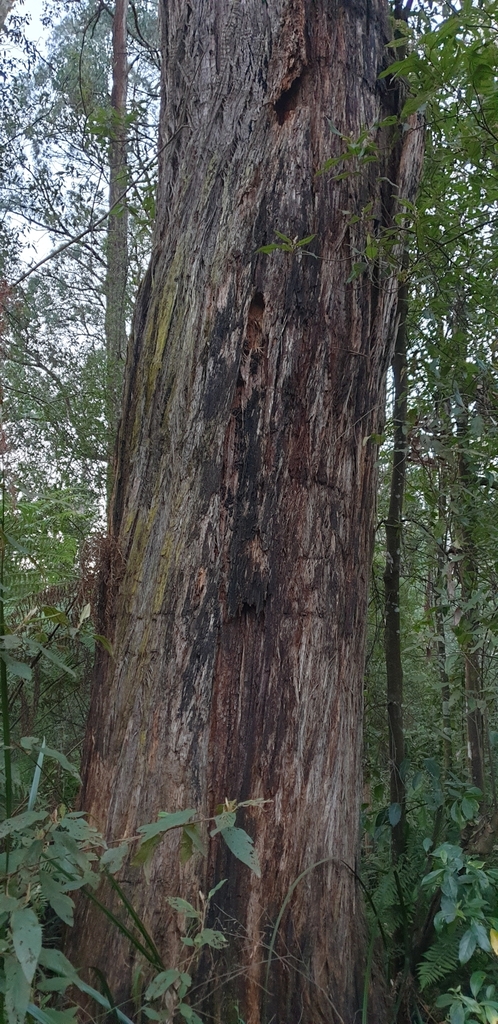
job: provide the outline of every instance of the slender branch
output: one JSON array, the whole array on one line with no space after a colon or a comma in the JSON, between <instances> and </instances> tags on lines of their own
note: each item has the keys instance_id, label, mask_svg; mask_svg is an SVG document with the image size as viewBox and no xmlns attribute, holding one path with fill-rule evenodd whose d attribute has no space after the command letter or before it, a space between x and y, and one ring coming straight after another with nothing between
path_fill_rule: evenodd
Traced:
<instances>
[{"instance_id":1,"label":"slender branch","mask_svg":"<svg viewBox=\"0 0 498 1024\"><path fill-rule=\"evenodd\" d=\"M57 248L53 250L45 257L26 271L17 279L12 283L11 287L16 288L42 266L62 253L88 235L102 226L116 207L122 203L123 198L147 173L157 160L161 154L175 139L184 128L190 128L190 124L184 123L177 130L146 166L141 174L130 183L121 197L99 218L82 231Z\"/></svg>"}]
</instances>

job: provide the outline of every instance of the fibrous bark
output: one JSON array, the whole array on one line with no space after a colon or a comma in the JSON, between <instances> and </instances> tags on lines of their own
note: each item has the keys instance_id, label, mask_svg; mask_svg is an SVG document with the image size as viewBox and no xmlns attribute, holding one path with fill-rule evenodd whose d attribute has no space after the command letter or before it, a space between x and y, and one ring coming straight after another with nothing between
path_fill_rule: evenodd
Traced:
<instances>
[{"instance_id":1,"label":"fibrous bark","mask_svg":"<svg viewBox=\"0 0 498 1024\"><path fill-rule=\"evenodd\" d=\"M402 195L413 196L420 169L422 142L417 120L402 134L378 122L399 109L398 86L377 80L385 59L388 13L380 0L343 4L320 0L211 0L190 5L181 0L162 1L163 80L158 217L154 255L139 298L127 364L112 513L114 575L121 575L109 607L115 662L103 657L97 673L87 744L83 805L112 837L130 834L159 811L194 806L209 814L223 798L265 797L273 803L250 822L262 865L262 880L220 852L180 868L175 839L164 842L155 854L149 886L129 867L123 879L168 963L178 963L178 932L165 896L206 891L218 876L230 879L217 896L219 918L235 933L236 958L246 969L229 988L245 1022L351 1022L361 1003L364 975L355 875L361 784L361 733L365 617L375 498L375 445L367 439L382 421L385 378L395 334L397 284L396 250L357 276L351 273L369 235L391 225ZM93 916L79 953L105 970L117 998L126 997L132 965L118 935ZM358 161L344 179L316 172L343 149L367 128L379 153L376 162ZM327 858L298 884L281 923L266 1000L262 988L269 935L290 885L302 871ZM256 252L274 239L276 230L296 239L313 233L312 254ZM230 1022L230 1005L213 997L209 1005L216 1019Z\"/></svg>"}]
</instances>

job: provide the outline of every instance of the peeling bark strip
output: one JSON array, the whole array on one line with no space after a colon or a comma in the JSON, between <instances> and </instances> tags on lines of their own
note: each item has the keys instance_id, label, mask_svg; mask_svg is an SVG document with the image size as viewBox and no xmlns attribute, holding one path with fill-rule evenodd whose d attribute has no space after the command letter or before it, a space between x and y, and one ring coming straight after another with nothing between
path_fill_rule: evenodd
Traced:
<instances>
[{"instance_id":1,"label":"peeling bark strip","mask_svg":"<svg viewBox=\"0 0 498 1024\"><path fill-rule=\"evenodd\" d=\"M226 989L216 988L208 1005L215 1019L231 1024L237 1004L246 1024L352 1022L361 1003L364 972L354 874L358 837L364 632L375 493L375 447L366 440L382 419L385 375L395 331L396 273L386 265L348 281L374 222L390 227L400 194L412 199L420 171L422 144L419 127L396 137L394 129L374 130L375 123L399 108L397 89L377 80L385 59L386 10L382 1L263 0L162 0L163 102L160 145L178 132L161 165L155 252L138 303L127 366L112 515L115 539L125 566L114 604L114 663L101 661L89 726L83 804L113 837L131 834L159 811L195 805L208 814L223 797L271 797L270 809L248 821L262 864L262 881L219 851L210 861L179 866L175 837L156 852L149 885L129 867L124 874L132 898L170 966L178 962L178 932L164 899L170 894L194 895L222 876L230 880L219 894L219 918L233 935L234 962L247 968ZM115 932L94 915L77 930L88 935L87 962L103 967L117 1001L129 992L130 961ZM380 157L339 182L317 172L342 144L327 122L352 139L372 126ZM298 884L281 923L263 1012L264 964L270 933L291 884L301 872L326 858ZM276 230L297 238L316 233L312 246L317 258L281 253L257 255L257 248L274 240ZM372 201L372 220L346 225Z\"/></svg>"}]
</instances>

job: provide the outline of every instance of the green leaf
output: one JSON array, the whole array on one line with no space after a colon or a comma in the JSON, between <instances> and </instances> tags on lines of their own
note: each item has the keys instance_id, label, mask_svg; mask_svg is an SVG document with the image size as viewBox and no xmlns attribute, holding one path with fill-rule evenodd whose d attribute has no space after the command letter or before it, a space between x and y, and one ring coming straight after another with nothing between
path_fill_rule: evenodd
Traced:
<instances>
[{"instance_id":1,"label":"green leaf","mask_svg":"<svg viewBox=\"0 0 498 1024\"><path fill-rule=\"evenodd\" d=\"M465 1024L465 1013L463 1005L459 1002L456 1001L452 1003L449 1016L450 1024Z\"/></svg>"},{"instance_id":2,"label":"green leaf","mask_svg":"<svg viewBox=\"0 0 498 1024\"><path fill-rule=\"evenodd\" d=\"M183 810L171 813L165 812L159 812L157 821L139 827L138 831L143 837L142 842L175 828L181 827L191 819L197 813L192 809Z\"/></svg>"},{"instance_id":3,"label":"green leaf","mask_svg":"<svg viewBox=\"0 0 498 1024\"><path fill-rule=\"evenodd\" d=\"M63 954L60 950L42 947L39 958L39 962L40 966L68 978L73 981L77 978L77 974L76 970L67 958Z\"/></svg>"},{"instance_id":4,"label":"green leaf","mask_svg":"<svg viewBox=\"0 0 498 1024\"><path fill-rule=\"evenodd\" d=\"M172 908L178 913L184 914L188 918L194 918L200 920L202 916L200 912L193 907L188 901L178 897L168 897L167 901Z\"/></svg>"},{"instance_id":5,"label":"green leaf","mask_svg":"<svg viewBox=\"0 0 498 1024\"><path fill-rule=\"evenodd\" d=\"M205 1024L202 1020L194 1011L191 1007L184 1003L180 1003L177 1009L188 1023L189 1024Z\"/></svg>"},{"instance_id":6,"label":"green leaf","mask_svg":"<svg viewBox=\"0 0 498 1024\"><path fill-rule=\"evenodd\" d=\"M149 1000L153 1000L162 996L167 990L173 984L180 979L180 972L176 969L170 969L160 973L153 980L148 987L145 993L145 998Z\"/></svg>"},{"instance_id":7,"label":"green leaf","mask_svg":"<svg viewBox=\"0 0 498 1024\"><path fill-rule=\"evenodd\" d=\"M40 655L48 660L74 679L76 679L76 672L72 669L57 655L47 646L40 644L38 646Z\"/></svg>"},{"instance_id":8,"label":"green leaf","mask_svg":"<svg viewBox=\"0 0 498 1024\"><path fill-rule=\"evenodd\" d=\"M486 976L485 972L481 971L477 971L472 974L469 982L472 993L475 998L476 998L485 980Z\"/></svg>"},{"instance_id":9,"label":"green leaf","mask_svg":"<svg viewBox=\"0 0 498 1024\"><path fill-rule=\"evenodd\" d=\"M205 928L195 936L194 941L195 945L201 947L199 946L207 945L213 948L224 948L227 944L227 940L222 932L209 928Z\"/></svg>"},{"instance_id":10,"label":"green leaf","mask_svg":"<svg viewBox=\"0 0 498 1024\"><path fill-rule=\"evenodd\" d=\"M478 946L484 951L489 953L493 951L488 937L487 931L481 922L475 921L472 924L472 930L476 938Z\"/></svg>"},{"instance_id":11,"label":"green leaf","mask_svg":"<svg viewBox=\"0 0 498 1024\"><path fill-rule=\"evenodd\" d=\"M252 838L242 829L234 827L229 827L221 831L222 837L233 854L242 862L249 866L251 870L255 873L257 877L261 877L261 871L257 855Z\"/></svg>"},{"instance_id":12,"label":"green leaf","mask_svg":"<svg viewBox=\"0 0 498 1024\"><path fill-rule=\"evenodd\" d=\"M4 958L5 984L5 1008L8 1024L23 1024L28 1006L30 995L30 985L20 964L13 956L9 955Z\"/></svg>"},{"instance_id":13,"label":"green leaf","mask_svg":"<svg viewBox=\"0 0 498 1024\"><path fill-rule=\"evenodd\" d=\"M205 856L207 852L206 846L200 833L199 826L195 824L190 825L188 824L184 826L184 831L190 839L194 848L200 853Z\"/></svg>"},{"instance_id":14,"label":"green leaf","mask_svg":"<svg viewBox=\"0 0 498 1024\"><path fill-rule=\"evenodd\" d=\"M432 95L432 91L428 91L419 94L418 96L408 99L404 105L401 116L403 119L420 110L427 104Z\"/></svg>"},{"instance_id":15,"label":"green leaf","mask_svg":"<svg viewBox=\"0 0 498 1024\"><path fill-rule=\"evenodd\" d=\"M114 657L113 649L112 645L106 637L102 635L98 634L93 634L93 639L101 645L111 657Z\"/></svg>"},{"instance_id":16,"label":"green leaf","mask_svg":"<svg viewBox=\"0 0 498 1024\"><path fill-rule=\"evenodd\" d=\"M276 243L272 243L267 245L259 247L256 251L256 253L269 254L276 250L280 250L281 246Z\"/></svg>"},{"instance_id":17,"label":"green leaf","mask_svg":"<svg viewBox=\"0 0 498 1024\"><path fill-rule=\"evenodd\" d=\"M77 1006L71 1007L61 1011L46 1007L42 1009L37 1007L33 1004L29 1004L27 1009L30 1016L31 1016L41 1024L74 1024L75 1018L79 1008Z\"/></svg>"},{"instance_id":18,"label":"green leaf","mask_svg":"<svg viewBox=\"0 0 498 1024\"><path fill-rule=\"evenodd\" d=\"M155 835L149 839L141 841L137 850L133 857L131 864L133 866L142 866L145 868L149 865L156 847L160 844L163 835Z\"/></svg>"},{"instance_id":19,"label":"green leaf","mask_svg":"<svg viewBox=\"0 0 498 1024\"><path fill-rule=\"evenodd\" d=\"M100 859L101 866L106 868L109 873L113 874L120 870L126 857L129 852L129 843L125 843L113 848L107 849L102 855Z\"/></svg>"},{"instance_id":20,"label":"green leaf","mask_svg":"<svg viewBox=\"0 0 498 1024\"><path fill-rule=\"evenodd\" d=\"M234 825L236 820L236 811L224 811L214 817L216 826L210 833L212 837L213 837L221 831Z\"/></svg>"},{"instance_id":21,"label":"green leaf","mask_svg":"<svg viewBox=\"0 0 498 1024\"><path fill-rule=\"evenodd\" d=\"M395 827L399 822L401 818L401 813L402 811L400 803L391 803L389 807L388 812L389 821L392 827Z\"/></svg>"},{"instance_id":22,"label":"green leaf","mask_svg":"<svg viewBox=\"0 0 498 1024\"><path fill-rule=\"evenodd\" d=\"M74 922L74 903L72 899L61 891L61 885L57 883L52 875L44 871L40 871L39 878L41 890L43 895L47 900L57 916L67 925L72 926Z\"/></svg>"},{"instance_id":23,"label":"green leaf","mask_svg":"<svg viewBox=\"0 0 498 1024\"><path fill-rule=\"evenodd\" d=\"M70 774L79 782L82 781L76 768L67 758L63 753L53 748L46 746L43 741L36 737L23 737L20 741L21 746L26 750L30 752L39 752L43 750L44 757L48 757L55 760Z\"/></svg>"},{"instance_id":24,"label":"green leaf","mask_svg":"<svg viewBox=\"0 0 498 1024\"><path fill-rule=\"evenodd\" d=\"M15 951L28 983L31 984L36 968L42 945L42 928L35 913L29 906L13 911L10 921L10 927Z\"/></svg>"},{"instance_id":25,"label":"green leaf","mask_svg":"<svg viewBox=\"0 0 498 1024\"><path fill-rule=\"evenodd\" d=\"M479 806L476 800L470 798L466 796L463 799L461 805L461 811L464 818L469 821L475 818L479 812Z\"/></svg>"},{"instance_id":26,"label":"green leaf","mask_svg":"<svg viewBox=\"0 0 498 1024\"><path fill-rule=\"evenodd\" d=\"M5 894L0 894L0 913L9 913L13 912L16 908L20 906L21 901L20 900Z\"/></svg>"},{"instance_id":27,"label":"green leaf","mask_svg":"<svg viewBox=\"0 0 498 1024\"><path fill-rule=\"evenodd\" d=\"M477 945L477 939L472 929L468 929L461 938L459 946L459 959L462 964L468 962L475 950Z\"/></svg>"},{"instance_id":28,"label":"green leaf","mask_svg":"<svg viewBox=\"0 0 498 1024\"><path fill-rule=\"evenodd\" d=\"M5 650L11 650L16 649L23 646L23 641L20 637L15 634L5 634L0 637L0 643L1 647Z\"/></svg>"},{"instance_id":29,"label":"green leaf","mask_svg":"<svg viewBox=\"0 0 498 1024\"><path fill-rule=\"evenodd\" d=\"M15 677L28 681L30 681L32 677L32 671L30 667L24 663L12 658L1 650L0 651L0 658L5 664L9 673Z\"/></svg>"},{"instance_id":30,"label":"green leaf","mask_svg":"<svg viewBox=\"0 0 498 1024\"><path fill-rule=\"evenodd\" d=\"M217 891L226 883L227 879L223 879L215 885L214 888L209 891L208 896L208 901L210 901Z\"/></svg>"}]
</instances>

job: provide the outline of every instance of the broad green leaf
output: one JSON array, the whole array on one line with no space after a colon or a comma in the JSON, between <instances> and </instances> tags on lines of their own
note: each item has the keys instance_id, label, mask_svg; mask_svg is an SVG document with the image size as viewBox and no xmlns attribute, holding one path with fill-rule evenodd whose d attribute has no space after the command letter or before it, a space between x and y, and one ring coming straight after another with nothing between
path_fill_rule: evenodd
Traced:
<instances>
[{"instance_id":1,"label":"broad green leaf","mask_svg":"<svg viewBox=\"0 0 498 1024\"><path fill-rule=\"evenodd\" d=\"M188 824L184 826L184 832L190 837L193 846L200 853L205 856L207 852L206 846L200 833L199 826L195 824L190 825Z\"/></svg>"},{"instance_id":2,"label":"broad green leaf","mask_svg":"<svg viewBox=\"0 0 498 1024\"><path fill-rule=\"evenodd\" d=\"M93 634L93 639L101 645L111 657L114 657L112 644L109 641L105 636L98 634Z\"/></svg>"},{"instance_id":3,"label":"broad green leaf","mask_svg":"<svg viewBox=\"0 0 498 1024\"><path fill-rule=\"evenodd\" d=\"M177 1008L178 1010L187 1022L187 1024L205 1024L202 1020L195 1012L191 1007L184 1003L180 1003Z\"/></svg>"},{"instance_id":4,"label":"broad green leaf","mask_svg":"<svg viewBox=\"0 0 498 1024\"><path fill-rule=\"evenodd\" d=\"M156 847L160 844L162 835L160 834L140 842L139 846L131 862L132 866L143 866L144 868L149 865Z\"/></svg>"},{"instance_id":5,"label":"broad green leaf","mask_svg":"<svg viewBox=\"0 0 498 1024\"><path fill-rule=\"evenodd\" d=\"M16 649L23 646L23 641L20 637L15 634L5 634L0 637L0 643L1 647L5 650L11 650Z\"/></svg>"},{"instance_id":6,"label":"broad green leaf","mask_svg":"<svg viewBox=\"0 0 498 1024\"><path fill-rule=\"evenodd\" d=\"M257 854L254 848L254 844L252 838L242 829L235 827L229 827L221 831L222 837L233 854L242 862L249 866L256 875L260 877L261 871Z\"/></svg>"},{"instance_id":7,"label":"broad green leaf","mask_svg":"<svg viewBox=\"0 0 498 1024\"><path fill-rule=\"evenodd\" d=\"M489 933L489 938L492 949L496 956L498 956L498 931L492 928Z\"/></svg>"},{"instance_id":8,"label":"broad green leaf","mask_svg":"<svg viewBox=\"0 0 498 1024\"><path fill-rule=\"evenodd\" d=\"M23 680L30 681L32 677L32 669L24 663L12 658L1 650L0 651L0 658L5 664L9 673L14 676Z\"/></svg>"},{"instance_id":9,"label":"broad green leaf","mask_svg":"<svg viewBox=\"0 0 498 1024\"><path fill-rule=\"evenodd\" d=\"M134 1022L116 1006L111 1007L111 1005L106 997L102 995L99 991L84 982L77 976L74 978L74 983L78 988L79 990L90 996L101 1006L110 1011L118 1017L119 1021L123 1024L134 1024Z\"/></svg>"},{"instance_id":10,"label":"broad green leaf","mask_svg":"<svg viewBox=\"0 0 498 1024\"><path fill-rule=\"evenodd\" d=\"M201 918L201 913L197 910L187 901L178 897L168 897L167 900L168 904L178 913L182 913L188 918L194 918L200 920Z\"/></svg>"},{"instance_id":11,"label":"broad green leaf","mask_svg":"<svg viewBox=\"0 0 498 1024\"><path fill-rule=\"evenodd\" d=\"M184 810L171 813L165 812L159 812L157 821L139 827L138 831L143 837L143 841L148 840L167 831L184 825L196 814L195 810L191 809Z\"/></svg>"},{"instance_id":12,"label":"broad green leaf","mask_svg":"<svg viewBox=\"0 0 498 1024\"><path fill-rule=\"evenodd\" d=\"M167 990L173 984L180 979L180 972L176 969L170 969L160 973L153 980L148 987L145 993L145 998L149 1000L153 1000L162 996Z\"/></svg>"},{"instance_id":13,"label":"broad green leaf","mask_svg":"<svg viewBox=\"0 0 498 1024\"><path fill-rule=\"evenodd\" d=\"M37 991L48 992L65 992L66 989L73 984L72 979L62 976L58 976L56 977L52 977L41 980L37 979Z\"/></svg>"},{"instance_id":14,"label":"broad green leaf","mask_svg":"<svg viewBox=\"0 0 498 1024\"><path fill-rule=\"evenodd\" d=\"M450 1024L465 1024L465 1013L463 1005L456 1001L452 1003L449 1016Z\"/></svg>"},{"instance_id":15,"label":"broad green leaf","mask_svg":"<svg viewBox=\"0 0 498 1024\"><path fill-rule=\"evenodd\" d=\"M113 848L107 849L102 855L100 859L101 866L105 867L112 875L122 868L123 863L129 852L129 843L125 843Z\"/></svg>"},{"instance_id":16,"label":"broad green leaf","mask_svg":"<svg viewBox=\"0 0 498 1024\"><path fill-rule=\"evenodd\" d=\"M68 1008L62 1011L47 1007L41 1008L37 1007L33 1004L29 1004L27 1009L30 1016L31 1016L41 1024L74 1024L75 1018L79 1008L76 1006Z\"/></svg>"},{"instance_id":17,"label":"broad green leaf","mask_svg":"<svg viewBox=\"0 0 498 1024\"><path fill-rule=\"evenodd\" d=\"M399 822L401 818L402 809L400 803L391 803L388 810L389 821L392 827L395 827Z\"/></svg>"},{"instance_id":18,"label":"broad green leaf","mask_svg":"<svg viewBox=\"0 0 498 1024\"><path fill-rule=\"evenodd\" d=\"M71 979L74 980L78 977L76 970L67 958L63 954L60 950L42 947L39 958L39 962L40 966Z\"/></svg>"},{"instance_id":19,"label":"broad green leaf","mask_svg":"<svg viewBox=\"0 0 498 1024\"><path fill-rule=\"evenodd\" d=\"M181 983L178 989L178 996L179 1000L182 1000L191 986L192 984L192 978L190 974L182 972L180 976Z\"/></svg>"},{"instance_id":20,"label":"broad green leaf","mask_svg":"<svg viewBox=\"0 0 498 1024\"><path fill-rule=\"evenodd\" d=\"M454 996L449 993L445 993L437 998L435 1002L436 1007L445 1008L451 1005L454 1001Z\"/></svg>"},{"instance_id":21,"label":"broad green leaf","mask_svg":"<svg viewBox=\"0 0 498 1024\"><path fill-rule=\"evenodd\" d=\"M466 797L464 797L461 804L461 808L462 814L465 819L469 821L476 817L479 812L479 806L476 800Z\"/></svg>"},{"instance_id":22,"label":"broad green leaf","mask_svg":"<svg viewBox=\"0 0 498 1024\"><path fill-rule=\"evenodd\" d=\"M486 976L485 972L481 971L477 971L472 974L469 984L473 995L476 998L485 980Z\"/></svg>"},{"instance_id":23,"label":"broad green leaf","mask_svg":"<svg viewBox=\"0 0 498 1024\"><path fill-rule=\"evenodd\" d=\"M60 884L56 882L52 875L44 871L40 871L39 878L41 890L43 895L47 900L57 916L67 925L72 926L74 922L74 904L73 900L62 892Z\"/></svg>"},{"instance_id":24,"label":"broad green leaf","mask_svg":"<svg viewBox=\"0 0 498 1024\"><path fill-rule=\"evenodd\" d=\"M199 947L205 945L207 945L213 948L224 948L227 944L227 940L222 932L209 928L205 928L195 936L194 941L195 945Z\"/></svg>"},{"instance_id":25,"label":"broad green leaf","mask_svg":"<svg viewBox=\"0 0 498 1024\"><path fill-rule=\"evenodd\" d=\"M468 929L461 938L459 946L459 959L462 964L468 962L475 950L477 945L477 940L476 936L472 930Z\"/></svg>"},{"instance_id":26,"label":"broad green leaf","mask_svg":"<svg viewBox=\"0 0 498 1024\"><path fill-rule=\"evenodd\" d=\"M472 930L476 938L477 943L482 950L486 952L491 952L492 950L486 929L482 923L475 920L472 924Z\"/></svg>"},{"instance_id":27,"label":"broad green leaf","mask_svg":"<svg viewBox=\"0 0 498 1024\"><path fill-rule=\"evenodd\" d=\"M179 854L180 864L186 864L190 860L193 855L194 851L192 840L191 838L184 828L181 835Z\"/></svg>"},{"instance_id":28,"label":"broad green leaf","mask_svg":"<svg viewBox=\"0 0 498 1024\"><path fill-rule=\"evenodd\" d=\"M18 959L28 983L31 984L36 968L42 945L42 928L35 913L29 906L14 911L11 916L10 925L14 948Z\"/></svg>"},{"instance_id":29,"label":"broad green leaf","mask_svg":"<svg viewBox=\"0 0 498 1024\"><path fill-rule=\"evenodd\" d=\"M236 819L236 811L224 811L214 817L216 826L210 833L212 837L213 837L224 829L234 826Z\"/></svg>"},{"instance_id":30,"label":"broad green leaf","mask_svg":"<svg viewBox=\"0 0 498 1024\"><path fill-rule=\"evenodd\" d=\"M20 964L13 956L9 955L4 957L5 983L5 1008L8 1024L23 1024L28 1006L30 995L30 985Z\"/></svg>"},{"instance_id":31,"label":"broad green leaf","mask_svg":"<svg viewBox=\"0 0 498 1024\"><path fill-rule=\"evenodd\" d=\"M2 893L0 896L0 913L11 913L21 905L21 900L7 895Z\"/></svg>"}]
</instances>

